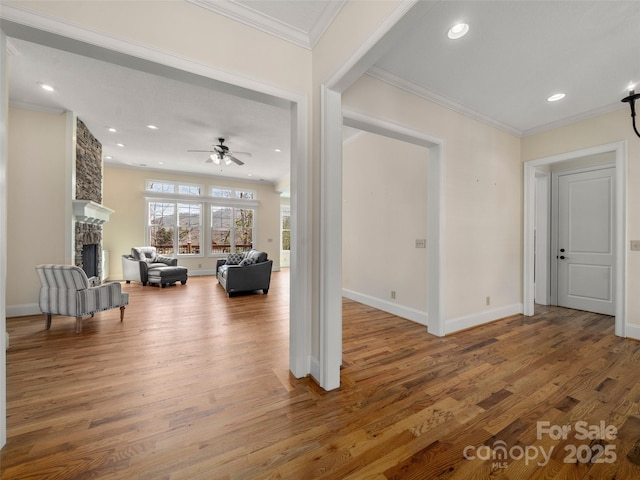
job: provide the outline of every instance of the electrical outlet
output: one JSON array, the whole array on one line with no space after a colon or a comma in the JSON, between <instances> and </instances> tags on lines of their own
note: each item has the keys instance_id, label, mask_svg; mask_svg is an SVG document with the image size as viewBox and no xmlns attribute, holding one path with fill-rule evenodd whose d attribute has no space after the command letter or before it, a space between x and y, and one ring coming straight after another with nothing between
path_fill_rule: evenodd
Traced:
<instances>
[{"instance_id":1,"label":"electrical outlet","mask_svg":"<svg viewBox=\"0 0 640 480\"><path fill-rule=\"evenodd\" d=\"M198 268L201 268L202 266L202 265L200 262L198 265Z\"/></svg>"},{"instance_id":2,"label":"electrical outlet","mask_svg":"<svg viewBox=\"0 0 640 480\"><path fill-rule=\"evenodd\" d=\"M391 299L396 299L396 291L391 291Z\"/></svg>"},{"instance_id":3,"label":"electrical outlet","mask_svg":"<svg viewBox=\"0 0 640 480\"><path fill-rule=\"evenodd\" d=\"M491 301L490 296L487 296L486 299L486 304L488 307L491 303Z\"/></svg>"}]
</instances>

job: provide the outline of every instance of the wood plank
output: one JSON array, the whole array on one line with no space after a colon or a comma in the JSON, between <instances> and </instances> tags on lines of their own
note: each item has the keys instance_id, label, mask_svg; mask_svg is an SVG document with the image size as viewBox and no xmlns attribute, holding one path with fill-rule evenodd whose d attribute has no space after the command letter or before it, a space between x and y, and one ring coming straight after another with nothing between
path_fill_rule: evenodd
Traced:
<instances>
[{"instance_id":1,"label":"wood plank","mask_svg":"<svg viewBox=\"0 0 640 480\"><path fill-rule=\"evenodd\" d=\"M84 322L82 334L74 334L74 318L54 317L51 329L45 331L42 316L11 318L6 323L13 342L7 354L8 441L1 453L1 478L98 478L102 480L319 479L354 480L459 479L640 478L640 466L628 459L640 450L640 342L614 337L612 317L554 307L537 307L534 317L514 316L442 338L429 335L422 326L349 300L344 300L342 386L338 391L323 392L311 378L295 379L288 371L288 274L274 271L269 295L246 295L229 298L213 277L191 277L188 284L162 289L122 284L131 296L124 323L116 312L103 312ZM572 436L566 439L538 438L537 421L574 426L580 420L595 424L603 420L619 429L619 438L611 441L587 440L615 445L616 462L565 464L566 446L582 444ZM465 458L465 451L496 453L499 446L554 449L551 459L544 467L525 459Z\"/></svg>"}]
</instances>

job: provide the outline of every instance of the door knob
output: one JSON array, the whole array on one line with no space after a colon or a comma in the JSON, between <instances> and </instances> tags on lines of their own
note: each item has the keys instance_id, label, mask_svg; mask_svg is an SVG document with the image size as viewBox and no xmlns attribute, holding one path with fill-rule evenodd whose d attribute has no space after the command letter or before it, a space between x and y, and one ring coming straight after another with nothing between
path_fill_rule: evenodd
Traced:
<instances>
[{"instance_id":1,"label":"door knob","mask_svg":"<svg viewBox=\"0 0 640 480\"><path fill-rule=\"evenodd\" d=\"M558 257L562 260L563 260L567 257L563 256Z\"/></svg>"},{"instance_id":2,"label":"door knob","mask_svg":"<svg viewBox=\"0 0 640 480\"><path fill-rule=\"evenodd\" d=\"M565 252L565 250L566 249L562 248L561 247L560 252Z\"/></svg>"}]
</instances>

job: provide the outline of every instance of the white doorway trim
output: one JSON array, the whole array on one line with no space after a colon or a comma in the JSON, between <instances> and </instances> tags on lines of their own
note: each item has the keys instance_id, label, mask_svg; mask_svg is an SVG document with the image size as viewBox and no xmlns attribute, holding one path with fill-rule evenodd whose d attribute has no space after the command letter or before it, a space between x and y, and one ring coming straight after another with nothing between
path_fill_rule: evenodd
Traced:
<instances>
[{"instance_id":1,"label":"white doorway trim","mask_svg":"<svg viewBox=\"0 0 640 480\"><path fill-rule=\"evenodd\" d=\"M7 242L7 194L0 195L0 231L4 233L0 234L0 286L0 334L0 351L0 449L5 445L7 437L6 430L7 421L6 412L6 350L9 342L9 338L6 332L6 286ZM8 150L7 145L8 105L8 84L6 54L7 43L5 34L0 29L0 153L0 191L6 193L8 184L7 177Z\"/></svg>"},{"instance_id":2,"label":"white doorway trim","mask_svg":"<svg viewBox=\"0 0 640 480\"><path fill-rule=\"evenodd\" d=\"M364 42L325 82L321 82L320 163L320 211L319 280L319 348L316 368L312 367L312 374L324 389L331 390L340 387L340 367L342 360L342 260L341 256L342 228L341 222L342 212L341 200L342 196L342 93L370 68L386 51L388 47L417 25L422 17L428 13L433 4L416 0L409 0L398 4ZM434 148L440 155L444 145L440 144ZM433 265L440 265L438 257ZM439 191L434 191L433 195L439 195Z\"/></svg>"},{"instance_id":3,"label":"white doorway trim","mask_svg":"<svg viewBox=\"0 0 640 480\"><path fill-rule=\"evenodd\" d=\"M46 35L66 43L80 42L89 48L105 49L185 72L198 75L226 85L237 94L240 89L252 98L269 103L276 102L280 105L288 104L291 112L291 222L292 234L290 304L289 367L294 376L299 378L310 374L311 344L312 280L311 245L309 240L312 236L311 208L311 174L308 144L309 121L307 93L290 91L186 58L172 53L90 30L84 27L36 14L13 5L3 5L2 19L7 27L29 29L38 36ZM6 234L2 234L0 246L6 243ZM6 123L4 123L0 134L6 134Z\"/></svg>"},{"instance_id":4,"label":"white doorway trim","mask_svg":"<svg viewBox=\"0 0 640 480\"><path fill-rule=\"evenodd\" d=\"M428 164L427 195L427 274L428 278L427 297L427 327L429 333L438 336L444 336L446 332L444 314L444 287L443 274L445 230L444 226L445 210L445 197L444 193L445 173L444 140L440 138L345 107L342 108L344 125L426 148L428 152L427 158Z\"/></svg>"},{"instance_id":5,"label":"white doorway trim","mask_svg":"<svg viewBox=\"0 0 640 480\"><path fill-rule=\"evenodd\" d=\"M626 246L627 241L626 230L627 174L627 152L626 141L621 141L527 161L524 165L524 224L523 247L523 313L530 316L534 314L534 243L535 221L535 181L537 169L556 163L587 156L612 152L615 156L616 178L615 217L616 224L615 287L615 334L622 337L626 337Z\"/></svg>"}]
</instances>

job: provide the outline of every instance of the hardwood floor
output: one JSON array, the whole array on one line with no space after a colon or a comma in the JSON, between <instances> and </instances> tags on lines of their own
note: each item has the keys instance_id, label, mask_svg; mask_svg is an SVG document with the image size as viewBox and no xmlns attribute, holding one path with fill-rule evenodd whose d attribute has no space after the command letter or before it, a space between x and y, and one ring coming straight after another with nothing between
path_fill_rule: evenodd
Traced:
<instances>
[{"instance_id":1,"label":"hardwood floor","mask_svg":"<svg viewBox=\"0 0 640 480\"><path fill-rule=\"evenodd\" d=\"M104 312L85 322L82 334L74 334L74 318L54 317L51 330L46 331L41 316L7 319L12 346L7 353L8 406L8 442L1 454L1 479L13 479L341 479L640 479L640 424L640 342L614 337L612 317L558 308L539 308L535 317L516 316L443 338L429 336L423 327L351 301L344 301L344 361L340 391L322 392L311 379L295 379L288 374L288 274L275 272L269 294L228 298L212 277L191 277L186 285L163 288L122 285L132 295L122 324L117 310ZM582 420L587 425L610 427L606 438L578 440ZM565 425L572 426L565 439L538 432L538 422L547 422L552 434ZM575 449L576 463L565 463ZM540 467L544 457L552 449L549 461Z\"/></svg>"}]
</instances>

